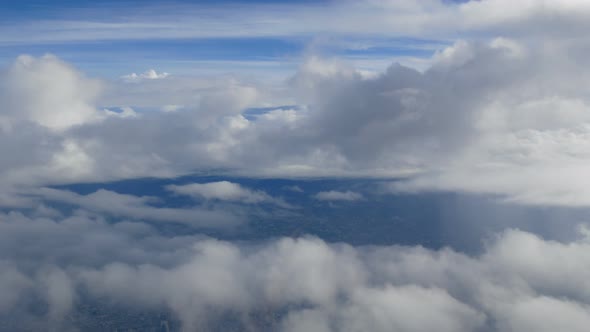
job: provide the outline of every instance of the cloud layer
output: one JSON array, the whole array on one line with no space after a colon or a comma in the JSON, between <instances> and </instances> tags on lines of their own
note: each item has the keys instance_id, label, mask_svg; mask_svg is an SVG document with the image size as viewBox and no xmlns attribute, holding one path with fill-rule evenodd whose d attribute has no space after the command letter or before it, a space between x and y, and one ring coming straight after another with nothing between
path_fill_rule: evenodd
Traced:
<instances>
[{"instance_id":1,"label":"cloud layer","mask_svg":"<svg viewBox=\"0 0 590 332\"><path fill-rule=\"evenodd\" d=\"M260 243L235 244L197 236L165 237L146 224L134 222L108 223L99 218L80 215L53 220L47 217L30 218L14 213L2 215L0 226L1 265L0 280L0 304L3 313L17 318L28 317L30 324L51 324L62 329L72 328L69 317L79 317L82 304L99 302L149 312L172 312L171 320L178 319L184 330L207 329L223 329L229 320L246 330L319 331L390 331L393 325L398 331L515 331L564 329L568 331L584 331L590 319L590 294L584 291L588 278L589 241L585 229L576 240L565 243L544 240L533 234L511 229L490 240L484 252L476 257L445 249L435 251L417 247L354 247L342 244L329 244L313 237L276 239ZM34 298L46 308L35 312L30 305Z\"/></svg>"},{"instance_id":2,"label":"cloud layer","mask_svg":"<svg viewBox=\"0 0 590 332\"><path fill-rule=\"evenodd\" d=\"M585 71L568 58L583 57L585 46L573 43L541 48L502 37L484 43L460 41L433 56L433 66L423 73L396 64L378 76L367 76L340 62L310 57L282 89L230 80L212 81L208 87L203 81L172 77L144 82L114 82L122 88L102 96L101 102L123 108L121 113L100 109L97 105L98 81L86 77L55 57L20 57L2 76L3 113L2 118L3 152L26 147L28 153L12 152L13 158L0 163L0 183L9 187L25 185L120 179L148 176L173 176L199 171L220 170L238 175L291 177L310 176L405 177L408 181L395 184L398 191L448 190L498 194L515 203L584 206L590 203L589 186L580 177L589 161L586 152L589 123ZM298 105L291 107L271 107L252 117L243 112L254 105L281 102ZM127 106L146 105L160 110L137 112ZM259 193L241 193L241 197L263 195Z\"/></svg>"},{"instance_id":3,"label":"cloud layer","mask_svg":"<svg viewBox=\"0 0 590 332\"><path fill-rule=\"evenodd\" d=\"M311 236L228 242L195 233L204 229L235 235L254 215L292 223L298 211L320 207L329 218L332 205L369 205L384 195L446 191L488 195L506 204L536 205L574 210L590 207L590 181L586 175L590 159L590 73L584 64L589 57L589 42L570 33L589 29L590 6L584 1L521 1L493 0L462 3L369 0L333 2L308 7L296 5L264 5L258 13L235 4L215 9L205 6L153 7L151 11L170 10L170 17L151 12L104 21L42 21L34 27L27 22L0 27L0 44L17 43L156 38L308 36L309 31L324 31L351 44L368 35L376 36L358 49L397 35L453 39L449 46L435 52L421 71L394 63L381 73L363 71L342 60L317 56L311 49L296 71L279 83L231 77L195 77L187 73L159 73L154 70L109 81L92 78L55 56L20 56L0 70L0 325L0 330L84 330L83 321L101 316L88 314L94 309L161 314L184 330L227 330L276 331L585 331L590 324L590 232L582 227L575 239L559 242L513 228L487 237L480 253L470 255L447 248L433 250L418 246L356 246L327 242ZM357 186L313 189L288 182L282 194L308 198L313 207L297 207L266 188L251 187L218 178L187 183L175 178L186 174L237 177L378 179L374 188ZM167 178L172 184L155 189L156 195L101 189L105 182L146 177ZM395 216L381 217L372 211L362 218L404 223ZM94 190L74 192L67 185L93 182ZM324 220L310 220L323 230ZM479 218L474 212L473 223L494 218ZM546 233L568 232L547 227Z\"/></svg>"}]
</instances>

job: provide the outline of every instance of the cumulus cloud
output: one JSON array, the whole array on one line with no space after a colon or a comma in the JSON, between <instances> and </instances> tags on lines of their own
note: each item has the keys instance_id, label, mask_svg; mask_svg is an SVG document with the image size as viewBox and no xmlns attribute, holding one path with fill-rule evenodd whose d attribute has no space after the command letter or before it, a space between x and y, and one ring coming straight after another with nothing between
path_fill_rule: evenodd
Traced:
<instances>
[{"instance_id":1,"label":"cumulus cloud","mask_svg":"<svg viewBox=\"0 0 590 332\"><path fill-rule=\"evenodd\" d=\"M263 101L275 91L234 80L213 80L209 88L204 81L185 91L190 82L182 79L163 85L156 80L135 84L129 89L108 90L109 105L143 105L159 109L179 102L184 106L174 112L146 112L139 115L124 107L122 113L96 111L92 103L94 83L54 57L18 59L14 66L32 80L43 82L45 66L74 83L60 86L62 97L79 120L56 126L42 120L60 107L34 107L11 97L13 109L23 109L17 113L3 112L5 125L28 130L2 131L8 142L3 151L44 141L45 148L31 148L32 153L0 163L0 178L11 186L24 183L52 183L130 178L145 176L175 176L201 170L219 169L239 175L287 177L310 176L403 177L409 181L396 183L396 191L449 190L497 194L514 203L583 206L590 204L589 186L579 177L588 161L585 151L589 125L587 93L580 88L589 82L574 63L583 57L584 47L575 43L543 48L502 37L489 41L461 41L433 56L433 67L423 72L397 65L374 77L366 77L353 68L339 62L311 57L287 83L296 102L300 107L270 109L251 119L244 115L243 110ZM19 84L18 75L4 74L3 94L9 95ZM53 85L35 84L43 95L54 96Z\"/></svg>"},{"instance_id":2,"label":"cumulus cloud","mask_svg":"<svg viewBox=\"0 0 590 332\"><path fill-rule=\"evenodd\" d=\"M314 195L314 198L321 201L355 201L362 200L363 198L362 194L356 192L350 191L337 191L331 190L333 191L326 191L320 192Z\"/></svg>"},{"instance_id":3,"label":"cumulus cloud","mask_svg":"<svg viewBox=\"0 0 590 332\"><path fill-rule=\"evenodd\" d=\"M1 215L0 248L12 248L1 251L0 302L4 312L19 317L23 315L59 326L67 326L66 316L77 317L80 304L101 300L120 306L156 312L169 311L180 321L184 330L223 329L229 318L244 330L390 331L393 326L400 331L468 331L491 330L497 331L566 329L583 332L590 317L590 295L584 286L589 279L587 265L590 241L583 231L577 239L564 243L545 240L533 234L517 230L507 230L490 240L483 253L473 256L447 249L435 251L419 247L378 246L356 247L343 244L330 244L312 237L276 239L261 243L232 243L191 235L175 238L163 236L150 226L138 222L108 223L99 217L73 216L60 220L27 217L14 213ZM26 294L33 294L48 306L46 311L32 313L24 303ZM40 257L47 257L43 264L39 264ZM27 247L15 244L30 243Z\"/></svg>"},{"instance_id":4,"label":"cumulus cloud","mask_svg":"<svg viewBox=\"0 0 590 332\"><path fill-rule=\"evenodd\" d=\"M571 31L587 29L590 6L583 0L544 1L522 0L515 4L507 0L461 1L426 0L418 2L409 0L348 0L314 5L307 3L278 3L262 4L255 9L239 3L222 6L195 4L149 6L144 10L138 11L136 7L122 7L109 18L80 15L74 28L70 19L72 12L57 13L54 19L41 22L34 26L21 22L3 27L0 42L9 45L28 43L109 40L145 40L150 38L175 40L197 38L306 37L322 33L346 40L352 39L351 44L367 43L366 39L378 37L407 36L445 39L450 35L457 36L484 34L534 36L571 36ZM333 13L335 18L328 20L324 18ZM277 17L277 11L283 14Z\"/></svg>"},{"instance_id":5,"label":"cumulus cloud","mask_svg":"<svg viewBox=\"0 0 590 332\"><path fill-rule=\"evenodd\" d=\"M2 137L0 151L12 157L0 161L0 185L4 202L12 204L17 203L11 194L16 187L128 178L143 176L172 176L187 173L188 169L213 166L217 162L219 167L224 158L223 146L237 144L229 132L241 129L239 112L246 107L256 97L256 89L231 81L216 82L214 87L202 85L189 92L186 100L189 107L181 114L175 114L169 118L156 114L142 115L127 106L119 106L121 113L108 109L99 112L97 105L100 91L105 91L107 99L112 87L96 80L90 79L54 56L39 57L21 56L8 68L0 73L0 133ZM135 93L133 89L127 89L131 104L146 97L160 94L138 86ZM179 146L177 150L171 149L172 141L176 141L184 135L194 136L185 142L193 147ZM168 106L175 96L164 92L154 99ZM163 121L180 125L176 134L170 136L170 130L161 126ZM159 140L151 151L144 150L145 141ZM189 155L195 156L192 161L176 163ZM124 105L125 100L114 100L114 105ZM209 160L202 160L204 154L210 154ZM155 105L148 100L147 106ZM201 139L202 144L194 144Z\"/></svg>"},{"instance_id":6,"label":"cumulus cloud","mask_svg":"<svg viewBox=\"0 0 590 332\"><path fill-rule=\"evenodd\" d=\"M15 125L19 121L28 121L55 130L63 130L72 126L87 123L98 120L100 116L99 112L94 108L94 104L101 90L101 83L96 80L88 79L72 67L52 55L48 55L38 58L24 55L17 58L10 68L0 76L0 107L3 111L0 115L0 122L3 128L7 129Z\"/></svg>"},{"instance_id":7,"label":"cumulus cloud","mask_svg":"<svg viewBox=\"0 0 590 332\"><path fill-rule=\"evenodd\" d=\"M199 183L195 183L181 186L173 185L168 186L167 189L178 194L186 195L208 199L215 199L233 201L242 201L248 203L258 203L269 199L270 198L266 193L259 191L252 191L242 187L238 184L227 181L218 181L220 182Z\"/></svg>"},{"instance_id":8,"label":"cumulus cloud","mask_svg":"<svg viewBox=\"0 0 590 332\"><path fill-rule=\"evenodd\" d=\"M150 69L145 72L140 74L132 73L121 77L124 81L131 82L137 82L143 80L152 80L161 79L165 78L169 76L169 73L164 72L160 73L153 69Z\"/></svg>"},{"instance_id":9,"label":"cumulus cloud","mask_svg":"<svg viewBox=\"0 0 590 332\"><path fill-rule=\"evenodd\" d=\"M275 198L260 190L252 190L245 188L239 184L227 181L217 181L219 182L197 183L182 185L168 185L166 188L170 191L180 195L185 195L208 200L215 200L235 202L239 202L248 204L269 203L285 207L289 205L281 199Z\"/></svg>"},{"instance_id":10,"label":"cumulus cloud","mask_svg":"<svg viewBox=\"0 0 590 332\"><path fill-rule=\"evenodd\" d=\"M587 84L585 76L576 76L576 61L565 60L562 50L551 48L541 49L501 37L485 43L460 41L433 57L433 66L423 73L395 65L376 78L363 78L347 67L327 74L308 67L299 72L294 81L303 90L306 103L317 107L300 122L306 124L298 128L314 138L316 162L319 155L332 157L321 161L341 171L353 169L368 176L379 174L410 178L407 182L396 182L395 189L410 191L446 190L498 194L512 203L583 206L588 204L587 183L580 181L581 170L588 162L584 152L588 127L587 94L575 86ZM297 146L292 138L283 146ZM551 69L544 69L543 63L551 63ZM575 44L567 44L570 50L577 49Z\"/></svg>"}]
</instances>

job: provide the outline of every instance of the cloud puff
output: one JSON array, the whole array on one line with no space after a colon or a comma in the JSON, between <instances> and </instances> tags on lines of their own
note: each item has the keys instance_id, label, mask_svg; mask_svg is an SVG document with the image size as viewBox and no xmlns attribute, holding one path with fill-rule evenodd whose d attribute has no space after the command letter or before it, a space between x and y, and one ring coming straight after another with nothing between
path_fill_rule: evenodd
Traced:
<instances>
[{"instance_id":1,"label":"cloud puff","mask_svg":"<svg viewBox=\"0 0 590 332\"><path fill-rule=\"evenodd\" d=\"M153 69L152 69L140 74L133 73L126 75L122 76L122 80L129 82L137 82L143 80L150 80L161 79L165 78L169 76L169 73L164 72L160 73Z\"/></svg>"},{"instance_id":2,"label":"cloud puff","mask_svg":"<svg viewBox=\"0 0 590 332\"><path fill-rule=\"evenodd\" d=\"M304 191L300 186L296 185L292 185L290 186L286 186L282 188L285 190L286 190L299 193L303 193Z\"/></svg>"},{"instance_id":3,"label":"cloud puff","mask_svg":"<svg viewBox=\"0 0 590 332\"><path fill-rule=\"evenodd\" d=\"M95 121L100 118L99 112L94 108L94 104L101 90L101 83L96 80L88 79L69 65L51 55L36 58L26 55L17 58L10 68L0 76L0 106L2 110L0 116L0 123L5 129L9 128L19 121L28 121L55 130L63 130L75 125L79 125Z\"/></svg>"},{"instance_id":4,"label":"cloud puff","mask_svg":"<svg viewBox=\"0 0 590 332\"><path fill-rule=\"evenodd\" d=\"M238 184L227 181L218 181L220 182L196 183L184 185L168 185L166 189L177 194L190 196L207 200L215 200L235 202L250 204L268 203L275 204L282 206L288 206L288 204L281 199L275 198L272 197L263 191L257 190L252 190L245 188Z\"/></svg>"},{"instance_id":5,"label":"cloud puff","mask_svg":"<svg viewBox=\"0 0 590 332\"><path fill-rule=\"evenodd\" d=\"M356 192L350 191L346 191L344 192L331 190L333 191L326 191L320 192L314 195L314 198L321 201L355 201L362 200L363 198L362 194Z\"/></svg>"},{"instance_id":6,"label":"cloud puff","mask_svg":"<svg viewBox=\"0 0 590 332\"><path fill-rule=\"evenodd\" d=\"M359 44L371 44L370 40L377 38L387 39L398 36L447 39L448 36L490 35L553 36L571 36L571 31L588 29L587 19L590 15L590 6L582 0L540 1L520 1L516 4L506 0L466 1L450 1L432 0L417 2L409 0L386 1L380 0L348 0L323 4L295 3L274 3L262 4L255 9L240 3L229 4L222 7L204 4L162 5L145 5L142 10L137 10L137 6L122 6L112 15L107 18L78 14L77 24L73 25L69 19L74 12L66 10L55 14L54 19L44 21L32 26L26 21L19 21L2 28L0 42L6 45L36 43L107 40L122 40L171 39L220 38L285 37L300 38L321 33L349 42L351 49ZM332 20L324 20L328 14L336 14ZM277 11L283 14L277 17Z\"/></svg>"}]
</instances>

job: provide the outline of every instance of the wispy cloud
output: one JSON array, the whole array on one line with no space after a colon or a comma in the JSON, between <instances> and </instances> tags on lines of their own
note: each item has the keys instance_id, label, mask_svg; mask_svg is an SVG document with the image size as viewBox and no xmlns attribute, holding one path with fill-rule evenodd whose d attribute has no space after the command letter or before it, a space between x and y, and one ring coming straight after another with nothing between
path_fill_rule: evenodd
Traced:
<instances>
[{"instance_id":1,"label":"wispy cloud","mask_svg":"<svg viewBox=\"0 0 590 332\"><path fill-rule=\"evenodd\" d=\"M363 196L359 193L351 191L337 191L331 190L333 191L326 191L320 192L314 195L314 198L321 201L358 201L363 199Z\"/></svg>"}]
</instances>

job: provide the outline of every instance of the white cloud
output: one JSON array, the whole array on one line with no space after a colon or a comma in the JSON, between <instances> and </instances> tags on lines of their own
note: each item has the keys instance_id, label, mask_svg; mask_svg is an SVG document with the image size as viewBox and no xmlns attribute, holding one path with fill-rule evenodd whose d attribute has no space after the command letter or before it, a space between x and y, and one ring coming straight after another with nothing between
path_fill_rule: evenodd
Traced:
<instances>
[{"instance_id":1,"label":"white cloud","mask_svg":"<svg viewBox=\"0 0 590 332\"><path fill-rule=\"evenodd\" d=\"M588 81L571 59L585 53L583 46L568 43L566 48L540 48L504 38L485 43L462 41L433 57L433 68L422 73L396 64L380 75L368 78L338 61L325 61L313 56L288 83L298 108L273 110L249 120L240 113L245 109L264 102L269 95L285 96L285 90L274 90L229 79L199 81L177 78L165 85L155 80L135 83L128 89L108 90L109 105L141 105L158 109L179 103L185 106L173 112L146 112L137 117L129 110L115 117L108 112L96 112L85 86L95 87L95 83L53 57L17 61L14 67L24 72L40 96L60 96L68 120L70 113L80 118L81 123L67 121L56 127L43 119L60 107L42 98L9 99L20 112L2 111L5 128L0 149L14 157L0 162L0 181L11 186L131 178L145 176L174 176L200 170L221 169L248 176L325 176L408 177L408 182L397 184L396 190L452 190L498 194L512 202L523 203L584 206L590 204L586 183L580 177L589 159L585 150L590 119L586 111L590 99L582 88ZM18 75L4 74L2 93L7 95L22 85ZM44 85L46 66L57 77L69 77L56 94L54 85ZM184 89L197 81L193 89ZM563 177L563 169L570 171ZM27 100L38 100L38 105Z\"/></svg>"},{"instance_id":2,"label":"white cloud","mask_svg":"<svg viewBox=\"0 0 590 332\"><path fill-rule=\"evenodd\" d=\"M27 21L8 24L0 30L2 44L45 43L97 40L128 40L251 37L307 37L321 34L351 40L351 48L368 40L367 36L387 38L399 36L417 36L429 38L480 34L540 36L554 35L563 36L571 35L571 31L587 29L590 7L585 0L540 1L534 0L522 0L516 3L506 0L471 1L459 4L440 0L416 1L406 0L390 1L374 0L352 1L348 0L318 4L305 3L301 4L264 4L254 8L238 3L221 6L209 5L145 5L138 11L136 6L118 8L117 13L106 18L65 11L55 14L55 19L39 21L33 26Z\"/></svg>"},{"instance_id":3,"label":"white cloud","mask_svg":"<svg viewBox=\"0 0 590 332\"><path fill-rule=\"evenodd\" d=\"M167 77L171 74L165 72L159 73L155 70L154 69L150 69L145 72L140 74L132 73L121 77L124 81L131 82L137 82L143 80L153 80L162 79Z\"/></svg>"},{"instance_id":4,"label":"white cloud","mask_svg":"<svg viewBox=\"0 0 590 332\"><path fill-rule=\"evenodd\" d=\"M153 197L139 197L131 195L122 194L102 189L87 195L80 195L69 191L46 188L43 188L29 194L34 194L39 196L48 201L59 202L69 204L102 214L126 217L141 220L152 220L164 222L173 222L191 225L196 227L213 228L225 228L234 226L240 222L240 218L225 211L221 211L198 208L186 209L162 207L155 207L149 204L158 201Z\"/></svg>"},{"instance_id":5,"label":"white cloud","mask_svg":"<svg viewBox=\"0 0 590 332\"><path fill-rule=\"evenodd\" d=\"M208 200L215 200L235 202L239 202L249 204L270 203L285 207L289 207L289 205L281 199L272 197L263 191L257 190L250 190L238 184L227 181L218 181L220 182L198 183L182 185L168 185L166 188L170 191L180 195L185 195Z\"/></svg>"},{"instance_id":6,"label":"white cloud","mask_svg":"<svg viewBox=\"0 0 590 332\"><path fill-rule=\"evenodd\" d=\"M6 71L1 74L0 81L0 105L1 110L0 121L5 129L13 126L19 121L28 121L55 130L64 130L72 126L79 125L99 120L101 116L94 107L94 103L101 90L101 83L96 80L88 79L69 65L51 55L36 58L26 55L21 55Z\"/></svg>"},{"instance_id":7,"label":"white cloud","mask_svg":"<svg viewBox=\"0 0 590 332\"><path fill-rule=\"evenodd\" d=\"M321 331L390 331L393 326L399 331L421 331L435 329L440 331L513 330L553 330L584 331L590 318L590 294L585 286L590 278L588 267L590 241L583 233L576 239L563 243L545 240L533 234L515 230L507 230L491 240L481 254L471 256L448 249L431 250L420 247L379 246L363 247L327 243L315 238L284 238L261 243L237 244L189 235L172 238L160 235L152 228L142 223L107 223L96 217L72 216L62 220L33 219L14 213L0 215L0 247L2 254L0 262L0 306L15 317L32 314L32 318L52 320L54 324L66 324L64 318L77 309L77 304L97 299L143 310L172 311L181 321L185 330L219 327L226 314L237 313L237 324L255 329L271 328L288 331L316 330ZM25 294L37 294L39 300L49 304L47 316L26 312ZM262 313L284 313L268 319L256 319Z\"/></svg>"},{"instance_id":8,"label":"white cloud","mask_svg":"<svg viewBox=\"0 0 590 332\"><path fill-rule=\"evenodd\" d=\"M290 186L286 186L282 188L285 190L286 190L299 193L303 193L304 191L300 186L296 185L292 185Z\"/></svg>"},{"instance_id":9,"label":"white cloud","mask_svg":"<svg viewBox=\"0 0 590 332\"><path fill-rule=\"evenodd\" d=\"M332 190L330 191L325 191L317 193L314 197L318 200L325 201L355 201L362 200L363 198L362 194L356 192L350 191L336 191Z\"/></svg>"},{"instance_id":10,"label":"white cloud","mask_svg":"<svg viewBox=\"0 0 590 332\"><path fill-rule=\"evenodd\" d=\"M0 162L0 181L7 189L13 186L116 179L146 176L174 176L200 170L223 169L237 175L283 177L308 176L406 177L409 181L396 183L396 190L450 190L497 194L514 203L587 206L590 201L589 187L581 175L589 160L586 150L590 118L586 111L590 99L582 87L590 83L575 62L583 58L585 47L575 43L563 44L564 48L542 47L503 38L484 42L462 41L433 57L433 68L421 72L395 64L376 77L366 77L339 61L325 61L312 56L288 83L294 103L302 106L290 109L277 108L251 120L240 114L246 108L287 97L287 90L242 83L233 79L202 81L177 78L165 85L155 79L131 85L129 89L115 89L120 82L108 89L109 105L141 105L158 109L179 103L184 106L174 112L146 112L137 117L130 111L124 111L125 119L96 112L83 87L95 83L53 57L17 61L14 66L22 69L38 88L40 96L58 95L71 114L82 113L81 123L67 121L56 128L42 120L51 110L12 99L22 112L2 112L4 127L1 151L14 157ZM44 85L45 77L37 67L46 68L74 83L60 87L61 94L52 92L53 85ZM4 74L2 93L8 94L20 85L18 75Z\"/></svg>"}]
</instances>

